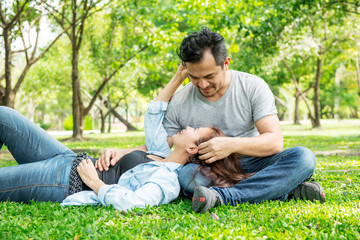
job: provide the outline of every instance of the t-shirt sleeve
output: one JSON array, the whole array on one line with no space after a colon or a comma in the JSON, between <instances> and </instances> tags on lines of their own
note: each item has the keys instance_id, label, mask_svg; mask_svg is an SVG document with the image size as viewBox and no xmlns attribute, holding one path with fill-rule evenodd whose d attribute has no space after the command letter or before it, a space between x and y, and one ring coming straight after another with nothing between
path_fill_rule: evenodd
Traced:
<instances>
[{"instance_id":1,"label":"t-shirt sleeve","mask_svg":"<svg viewBox=\"0 0 360 240\"><path fill-rule=\"evenodd\" d=\"M260 78L256 78L253 85L251 90L249 91L250 93L251 106L252 110L253 118L255 123L259 120L269 115L278 114L277 109L275 105L275 101L274 96L266 82Z\"/></svg>"}]
</instances>

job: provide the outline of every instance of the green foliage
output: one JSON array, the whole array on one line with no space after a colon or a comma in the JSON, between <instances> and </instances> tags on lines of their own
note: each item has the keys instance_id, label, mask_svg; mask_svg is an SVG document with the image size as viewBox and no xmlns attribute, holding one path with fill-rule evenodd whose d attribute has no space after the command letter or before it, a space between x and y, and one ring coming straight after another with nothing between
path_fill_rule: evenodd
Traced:
<instances>
[{"instance_id":1,"label":"green foliage","mask_svg":"<svg viewBox=\"0 0 360 240\"><path fill-rule=\"evenodd\" d=\"M72 115L71 115L67 117L64 122L64 129L67 130L72 130L73 128L73 119ZM89 115L88 114L85 118L84 126L84 130L92 130L92 117Z\"/></svg>"},{"instance_id":2,"label":"green foliage","mask_svg":"<svg viewBox=\"0 0 360 240\"><path fill-rule=\"evenodd\" d=\"M47 130L51 127L51 123L45 123L41 122L43 123L39 123L39 125L42 129Z\"/></svg>"},{"instance_id":3,"label":"green foliage","mask_svg":"<svg viewBox=\"0 0 360 240\"><path fill-rule=\"evenodd\" d=\"M82 90L88 92L90 96L82 94L85 107L106 78L116 71L101 93L102 97L108 96L112 105L118 104L123 112L142 112L142 108L136 109L134 103L152 98L172 77L180 63L176 51L185 36L204 27L208 27L224 36L231 61L231 69L252 73L263 78L270 86L275 95L290 105L293 101L294 89L291 75L282 62L285 59L298 79L300 88L305 90L313 86L316 73L316 60L320 56L323 61L320 96L320 109L323 118L332 118L336 111L342 117L356 117L359 107L359 98L356 77L355 56L359 54L360 30L359 19L360 15L350 14L352 7L356 8L358 3L351 4L345 1L326 1L322 0L308 1L287 0L271 1L267 0L255 1L195 1L165 0L147 1L101 1L86 20L79 57L79 74ZM71 45L68 38L64 35L37 64L31 67L17 95L18 102L16 108L25 113L37 110L34 117L37 122L43 121L45 117L60 123L71 114ZM36 21L40 6L38 1L28 1L23 18L25 22ZM70 19L71 1L66 0L56 1L46 1L47 12L55 5L64 7L65 17ZM18 8L24 1L4 1L5 15L9 18L15 14ZM55 34L60 32L59 24L50 14L47 20ZM335 86L333 81L342 63L345 69L341 75L341 87ZM279 111L287 117L292 107L279 106ZM21 41L18 26L13 31L13 41ZM334 95L340 96L340 109L335 110ZM310 102L314 99L314 91L309 91L307 97ZM15 57L13 65L25 64ZM31 107L27 106L32 100L37 103ZM79 7L78 18L84 12ZM330 48L325 54L319 54L326 48ZM287 88L289 97L285 98L284 92ZM302 111L305 116L308 109L303 107ZM0 68L0 77L3 73L5 68ZM60 19L59 12L52 12ZM15 75L20 74L18 69ZM58 124L52 124L59 128Z\"/></svg>"},{"instance_id":4,"label":"green foliage","mask_svg":"<svg viewBox=\"0 0 360 240\"><path fill-rule=\"evenodd\" d=\"M73 119L72 115L70 116L68 116L64 122L64 129L67 130L72 130L73 128Z\"/></svg>"}]
</instances>

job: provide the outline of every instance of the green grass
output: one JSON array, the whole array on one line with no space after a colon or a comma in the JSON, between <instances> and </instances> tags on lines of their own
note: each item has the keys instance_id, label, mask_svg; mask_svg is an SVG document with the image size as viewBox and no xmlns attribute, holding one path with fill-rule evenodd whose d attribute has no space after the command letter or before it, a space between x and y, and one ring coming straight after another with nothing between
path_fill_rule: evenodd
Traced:
<instances>
[{"instance_id":1,"label":"green grass","mask_svg":"<svg viewBox=\"0 0 360 240\"><path fill-rule=\"evenodd\" d=\"M96 238L109 239L117 238L126 239L231 239L235 238L244 239L360 239L360 157L357 153L360 145L360 126L359 122L332 123L324 124L325 130L310 130L308 125L295 126L283 124L285 148L299 145L308 147L317 153L318 161L314 177L323 187L326 192L327 202L323 204L317 202L297 201L280 202L275 201L258 204L243 204L235 206L221 206L204 214L198 214L191 212L191 203L189 199L179 198L170 204L144 209L135 209L126 214L111 208L91 206L62 208L58 203L37 203L25 204L5 202L0 203L0 239L92 239ZM65 143L68 147L76 149L95 149L132 147L144 143L143 132L97 135L89 135L86 142ZM17 164L6 154L0 154L0 167ZM93 156L100 154L92 152Z\"/></svg>"}]
</instances>

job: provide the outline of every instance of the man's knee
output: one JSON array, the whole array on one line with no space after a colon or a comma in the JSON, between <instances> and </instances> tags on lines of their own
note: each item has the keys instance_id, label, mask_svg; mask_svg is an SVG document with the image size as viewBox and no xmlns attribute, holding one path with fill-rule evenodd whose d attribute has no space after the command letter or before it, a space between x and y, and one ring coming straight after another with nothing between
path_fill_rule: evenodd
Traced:
<instances>
[{"instance_id":1,"label":"man's knee","mask_svg":"<svg viewBox=\"0 0 360 240\"><path fill-rule=\"evenodd\" d=\"M314 153L312 151L305 147L295 147L288 150L291 150L291 154L295 156L292 157L295 159L298 166L298 169L302 171L306 174L308 174L312 175L315 169L316 165L316 157Z\"/></svg>"}]
</instances>

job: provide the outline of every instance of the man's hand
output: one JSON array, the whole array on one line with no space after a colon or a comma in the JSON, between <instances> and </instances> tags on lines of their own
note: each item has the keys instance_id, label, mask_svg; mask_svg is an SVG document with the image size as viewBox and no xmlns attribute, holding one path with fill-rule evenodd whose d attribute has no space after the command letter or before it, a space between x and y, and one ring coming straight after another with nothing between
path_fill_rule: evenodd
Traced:
<instances>
[{"instance_id":1,"label":"man's hand","mask_svg":"<svg viewBox=\"0 0 360 240\"><path fill-rule=\"evenodd\" d=\"M119 149L121 150L113 149L106 149L102 151L101 156L95 163L95 168L96 168L100 171L104 171L102 170L108 171L110 165L113 166L126 154L125 149Z\"/></svg>"},{"instance_id":2,"label":"man's hand","mask_svg":"<svg viewBox=\"0 0 360 240\"><path fill-rule=\"evenodd\" d=\"M95 167L90 159L85 159L87 160L82 160L77 168L77 170L82 180L86 185L92 189L97 193L102 185L106 185L99 179L99 177L95 168Z\"/></svg>"},{"instance_id":3,"label":"man's hand","mask_svg":"<svg viewBox=\"0 0 360 240\"><path fill-rule=\"evenodd\" d=\"M207 163L209 164L221 159L222 159L230 155L232 152L228 147L227 140L230 138L226 137L215 137L210 140L200 144L198 147L200 156L199 155L199 159L203 160Z\"/></svg>"}]
</instances>

